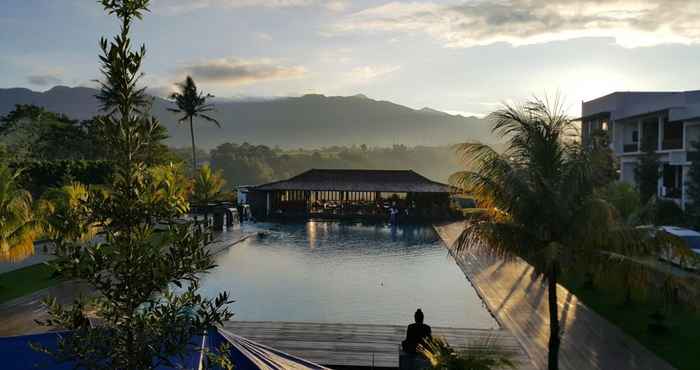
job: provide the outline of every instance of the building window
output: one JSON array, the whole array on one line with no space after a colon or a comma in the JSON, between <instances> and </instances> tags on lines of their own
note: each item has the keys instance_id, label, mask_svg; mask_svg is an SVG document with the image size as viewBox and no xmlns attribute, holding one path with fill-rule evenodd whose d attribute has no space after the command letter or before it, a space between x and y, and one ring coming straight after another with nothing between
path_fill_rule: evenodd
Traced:
<instances>
[{"instance_id":1,"label":"building window","mask_svg":"<svg viewBox=\"0 0 700 370\"><path fill-rule=\"evenodd\" d=\"M665 164L663 166L663 190L662 196L666 198L679 199L682 197L682 186L683 182L682 175L682 166Z\"/></svg>"},{"instance_id":2,"label":"building window","mask_svg":"<svg viewBox=\"0 0 700 370\"><path fill-rule=\"evenodd\" d=\"M665 118L663 135L662 149L666 150L681 149L683 148L683 122L668 122L668 118Z\"/></svg>"}]
</instances>

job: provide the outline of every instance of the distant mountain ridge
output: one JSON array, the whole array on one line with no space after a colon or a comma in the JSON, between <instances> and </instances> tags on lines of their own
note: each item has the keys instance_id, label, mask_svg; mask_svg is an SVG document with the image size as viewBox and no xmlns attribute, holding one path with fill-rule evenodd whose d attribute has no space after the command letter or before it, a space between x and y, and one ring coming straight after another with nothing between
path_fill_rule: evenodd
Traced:
<instances>
[{"instance_id":1,"label":"distant mountain ridge","mask_svg":"<svg viewBox=\"0 0 700 370\"><path fill-rule=\"evenodd\" d=\"M337 145L366 144L372 146L389 146L394 144L436 146L471 140L490 142L489 127L484 119L454 115L428 108L417 110L390 102L371 99L361 94L347 97L310 94L305 96L262 100L215 101L216 111L213 115L223 124L221 129L206 122L199 122L195 133L198 146L209 149L226 142L245 142L290 148L310 148ZM97 90L91 88L57 86L45 92L37 92L23 88L0 89L0 116L11 112L16 104L32 104L79 119L87 119L99 113L99 105L95 97ZM176 115L166 110L173 104L161 98L155 98L152 112L168 130L171 136L167 143L173 146L189 146L189 129L178 124Z\"/></svg>"}]
</instances>

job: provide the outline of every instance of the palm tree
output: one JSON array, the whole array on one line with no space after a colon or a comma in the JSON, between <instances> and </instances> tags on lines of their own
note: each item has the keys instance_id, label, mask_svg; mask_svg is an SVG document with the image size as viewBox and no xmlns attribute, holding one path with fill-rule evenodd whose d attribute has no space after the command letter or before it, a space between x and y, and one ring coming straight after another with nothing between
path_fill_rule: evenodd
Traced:
<instances>
[{"instance_id":1,"label":"palm tree","mask_svg":"<svg viewBox=\"0 0 700 370\"><path fill-rule=\"evenodd\" d=\"M486 209L481 216L467 223L459 239L457 251L461 253L475 247L483 247L492 254L502 257L518 256L526 260L547 283L550 330L548 363L550 370L558 370L558 356L561 338L558 313L557 283L562 273L580 270L580 266L600 266L606 263L638 264L644 257L655 255L669 244L653 243L648 232L629 227L620 221L614 208L606 202L596 197L589 152L575 140L578 131L556 101L551 105L546 101L536 99L521 106L508 105L488 116L493 124L492 132L505 141L505 150L500 153L486 145L475 143L460 144L457 149L472 169L454 174L451 180L454 184L475 197L480 208ZM679 247L678 252L689 256L687 248ZM592 267L589 271L601 270Z\"/></svg>"},{"instance_id":2,"label":"palm tree","mask_svg":"<svg viewBox=\"0 0 700 370\"><path fill-rule=\"evenodd\" d=\"M46 236L54 240L66 240L70 242L87 242L96 236L100 230L99 225L91 220L89 208L89 201L91 189L80 183L74 182L62 187L49 189L42 197L40 204L43 215L44 227Z\"/></svg>"},{"instance_id":3,"label":"palm tree","mask_svg":"<svg viewBox=\"0 0 700 370\"><path fill-rule=\"evenodd\" d=\"M223 174L222 171L213 171L209 165L205 163L197 172L194 178L193 187L193 192L192 197L195 202L201 204L205 204L220 199L222 189L226 182L223 178Z\"/></svg>"},{"instance_id":4,"label":"palm tree","mask_svg":"<svg viewBox=\"0 0 700 370\"><path fill-rule=\"evenodd\" d=\"M209 203L220 199L221 197L222 189L225 184L223 177L222 171L213 171L209 165L205 163L196 173L193 182L192 201L196 204L203 207L205 224L209 226L208 217Z\"/></svg>"},{"instance_id":5,"label":"palm tree","mask_svg":"<svg viewBox=\"0 0 700 370\"><path fill-rule=\"evenodd\" d=\"M200 118L213 123L220 127L220 122L207 114L214 110L213 105L206 103L206 99L214 97L210 94L205 94L201 91L198 91L197 87L192 77L187 76L184 82L177 84L180 91L174 93L170 96L175 102L177 108L168 108L169 111L182 114L179 122L184 122L189 121L192 144L193 172L197 170L195 140L193 122L194 118Z\"/></svg>"},{"instance_id":6,"label":"palm tree","mask_svg":"<svg viewBox=\"0 0 700 370\"><path fill-rule=\"evenodd\" d=\"M41 223L33 209L33 202L30 193L18 187L19 171L14 171L3 164L0 167L0 262L16 262L34 254L34 242L41 232Z\"/></svg>"}]
</instances>

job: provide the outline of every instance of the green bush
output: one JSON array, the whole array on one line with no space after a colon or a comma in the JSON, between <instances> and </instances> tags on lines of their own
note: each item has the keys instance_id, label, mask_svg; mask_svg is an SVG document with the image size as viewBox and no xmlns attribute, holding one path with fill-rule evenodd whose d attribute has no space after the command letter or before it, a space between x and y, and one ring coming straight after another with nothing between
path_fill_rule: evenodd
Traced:
<instances>
[{"instance_id":1,"label":"green bush","mask_svg":"<svg viewBox=\"0 0 700 370\"><path fill-rule=\"evenodd\" d=\"M629 220L631 216L640 210L641 206L639 193L631 184L623 182L613 182L603 189L600 194L601 197L614 206L623 220Z\"/></svg>"},{"instance_id":2,"label":"green bush","mask_svg":"<svg viewBox=\"0 0 700 370\"><path fill-rule=\"evenodd\" d=\"M107 183L113 172L113 166L112 162L103 160L58 160L56 161L28 161L12 163L11 167L17 168L21 168L23 172L23 181L26 188L35 194L41 194L48 188L61 186L71 181L77 181L84 184L95 185L103 184Z\"/></svg>"},{"instance_id":3,"label":"green bush","mask_svg":"<svg viewBox=\"0 0 700 370\"><path fill-rule=\"evenodd\" d=\"M686 226L687 222L685 214L681 207L671 200L659 199L652 197L649 202L636 213L632 218L636 224L644 225L671 226Z\"/></svg>"}]
</instances>

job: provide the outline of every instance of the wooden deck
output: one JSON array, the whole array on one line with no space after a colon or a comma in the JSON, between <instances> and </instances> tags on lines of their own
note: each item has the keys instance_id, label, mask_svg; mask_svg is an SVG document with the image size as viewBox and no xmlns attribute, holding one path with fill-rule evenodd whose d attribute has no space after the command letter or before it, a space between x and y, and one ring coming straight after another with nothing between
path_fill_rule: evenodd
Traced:
<instances>
[{"instance_id":1,"label":"wooden deck","mask_svg":"<svg viewBox=\"0 0 700 370\"><path fill-rule=\"evenodd\" d=\"M534 277L532 267L520 258L512 262L506 262L491 258L482 252L475 250L464 256L456 258L458 263L488 307L505 330L510 331L521 344L538 369L545 369L547 362L547 346L549 331L546 286L541 280ZM577 297L561 286L558 286L559 312L563 333L560 356L560 370L609 369L622 370L629 369L668 370L674 368L580 302ZM452 249L462 229L462 223L455 223L435 228L447 246Z\"/></svg>"},{"instance_id":2,"label":"wooden deck","mask_svg":"<svg viewBox=\"0 0 700 370\"><path fill-rule=\"evenodd\" d=\"M330 366L374 367L391 368L398 368L398 351L400 343L405 337L405 327L393 325L371 325L294 322L272 322L233 321L225 323L224 328L243 337L319 364ZM433 334L445 336L450 344L456 346L482 341L489 337L516 353L516 360L526 368L531 369L529 360L517 341L509 332L502 330L488 330L433 327Z\"/></svg>"}]
</instances>

